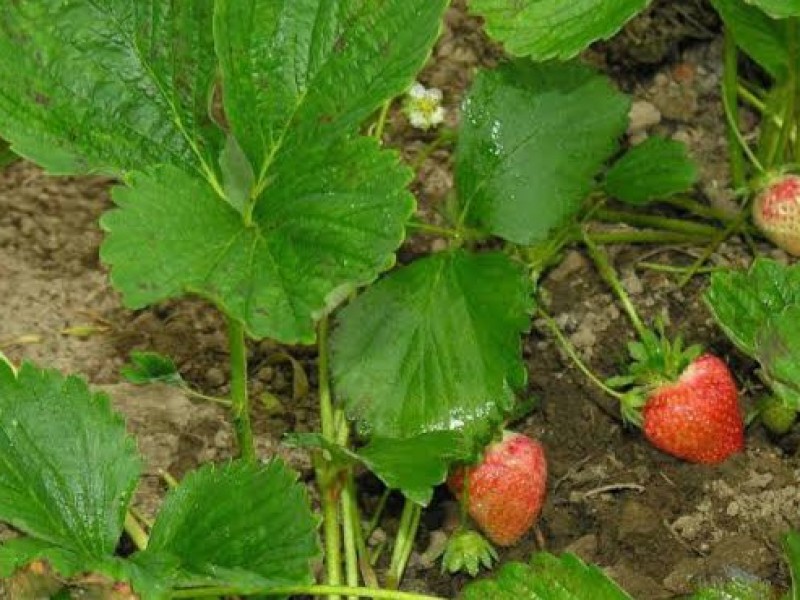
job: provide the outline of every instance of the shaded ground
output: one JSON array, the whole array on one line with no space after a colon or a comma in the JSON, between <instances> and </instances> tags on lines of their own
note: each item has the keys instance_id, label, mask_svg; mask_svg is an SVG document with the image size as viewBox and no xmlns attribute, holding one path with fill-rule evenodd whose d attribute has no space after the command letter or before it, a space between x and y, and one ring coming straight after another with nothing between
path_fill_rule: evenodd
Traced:
<instances>
[{"instance_id":1,"label":"shaded ground","mask_svg":"<svg viewBox=\"0 0 800 600\"><path fill-rule=\"evenodd\" d=\"M659 599L687 592L699 581L743 571L785 583L776 542L781 533L800 524L797 443L791 435L776 445L757 427L748 431L748 451L717 468L687 465L655 451L597 406L605 402L557 349L539 324L524 342L530 368L530 392L541 399L540 409L516 427L543 440L547 448L551 471L549 499L540 524L541 538L550 551L570 550L607 568L634 597ZM26 359L81 375L110 392L138 436L150 465L137 501L144 511L152 514L165 487L157 472L164 468L177 477L201 462L229 456L233 438L223 412L213 405L193 403L175 390L121 385L118 371L131 349L152 349L172 356L191 385L208 394L223 395L227 392L226 342L220 318L200 300L183 300L136 312L123 308L98 260L99 217L109 206L109 181L97 178L51 179L29 164L17 163L0 175L0 349L15 361ZM606 69L637 101L631 142L657 132L687 142L702 168L700 191L711 203L724 207L730 202L721 114L718 98L720 51L715 21L694 2L663 3L634 23L618 41L592 49L588 60ZM629 325L583 255L572 250L544 282L549 309L588 363L602 375L614 374L625 361L623 340L631 336ZM700 279L678 291L671 276L639 267L641 259L685 264L702 249L620 248L613 257L634 300L648 317L667 311L673 328L731 360L744 385L754 367L734 351L713 324L699 297L705 283ZM292 399L292 373L286 365L269 362L276 349L270 342L251 343L250 358L253 397L269 392L281 402L255 408L260 450L264 456L279 453L310 479L310 464L305 455L279 446L282 433L318 429L314 395ZM456 122L458 102L477 65L493 64L501 55L459 9L449 12L446 29L422 81L443 89L450 121ZM443 492L425 516L417 555L413 556L406 587L453 596L466 580L442 576L418 556L449 522L452 506ZM452 190L449 149L443 148L423 161L414 188L427 214ZM387 141L413 163L432 137L411 130L396 110L387 125ZM748 253L734 241L713 257L714 264L746 264ZM537 546L534 534L503 554L503 559L525 559ZM440 246L442 241L428 238L411 241L403 251L406 256ZM291 348L286 350L305 363L313 384L314 354L311 348ZM747 389L741 398L749 407L754 394ZM366 504L375 502L367 481ZM390 532L394 525L389 518L383 528Z\"/></svg>"}]
</instances>

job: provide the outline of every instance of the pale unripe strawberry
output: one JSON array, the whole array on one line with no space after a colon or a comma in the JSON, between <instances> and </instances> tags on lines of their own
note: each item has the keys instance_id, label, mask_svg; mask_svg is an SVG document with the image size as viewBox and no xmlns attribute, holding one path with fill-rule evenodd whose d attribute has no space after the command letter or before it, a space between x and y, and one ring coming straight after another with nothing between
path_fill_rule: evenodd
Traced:
<instances>
[{"instance_id":1,"label":"pale unripe strawberry","mask_svg":"<svg viewBox=\"0 0 800 600\"><path fill-rule=\"evenodd\" d=\"M486 448L482 462L477 466L457 469L448 480L449 487L462 502L466 501L469 514L491 541L500 546L514 545L535 523L541 511L546 492L547 466L543 448L539 442L521 434L504 431L503 439ZM468 479L468 491L464 490L465 479Z\"/></svg>"},{"instance_id":2,"label":"pale unripe strawberry","mask_svg":"<svg viewBox=\"0 0 800 600\"><path fill-rule=\"evenodd\" d=\"M800 176L789 174L772 180L757 196L753 204L753 219L755 224L770 241L790 254L800 257Z\"/></svg>"}]
</instances>

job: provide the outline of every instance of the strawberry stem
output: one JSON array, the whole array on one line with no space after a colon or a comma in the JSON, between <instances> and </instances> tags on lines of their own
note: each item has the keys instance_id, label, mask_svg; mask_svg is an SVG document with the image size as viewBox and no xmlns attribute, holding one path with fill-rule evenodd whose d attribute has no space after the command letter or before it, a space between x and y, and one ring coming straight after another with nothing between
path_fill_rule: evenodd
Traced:
<instances>
[{"instance_id":1,"label":"strawberry stem","mask_svg":"<svg viewBox=\"0 0 800 600\"><path fill-rule=\"evenodd\" d=\"M229 343L231 376L230 381L230 392L232 407L232 417L240 455L243 459L254 462L256 458L252 430L250 421L247 382L247 357L246 344L243 324L237 320L229 317L227 321Z\"/></svg>"},{"instance_id":2,"label":"strawberry stem","mask_svg":"<svg viewBox=\"0 0 800 600\"><path fill-rule=\"evenodd\" d=\"M678 232L693 235L714 236L719 230L714 226L685 220L637 213L627 211L607 209L599 209L594 214L594 218L603 221L619 223L624 223L635 226L639 226Z\"/></svg>"},{"instance_id":3,"label":"strawberry stem","mask_svg":"<svg viewBox=\"0 0 800 600\"><path fill-rule=\"evenodd\" d=\"M583 374L599 388L607 394L621 401L625 395L613 389L607 385L587 367L585 363L581 360L572 344L568 341L553 318L546 312L539 307L538 312L552 333L563 350ZM602 407L604 411L607 408Z\"/></svg>"},{"instance_id":4,"label":"strawberry stem","mask_svg":"<svg viewBox=\"0 0 800 600\"><path fill-rule=\"evenodd\" d=\"M730 29L726 27L724 34L724 64L721 95L727 124L728 145L732 184L735 190L744 187L746 182L744 157L740 145L740 137L738 133L738 99L737 95L738 87L738 47Z\"/></svg>"},{"instance_id":5,"label":"strawberry stem","mask_svg":"<svg viewBox=\"0 0 800 600\"><path fill-rule=\"evenodd\" d=\"M717 249L720 244L743 226L749 214L749 201L743 207L736 219L732 221L721 231L714 237L701 255L679 281L677 286L680 288L686 285Z\"/></svg>"},{"instance_id":6,"label":"strawberry stem","mask_svg":"<svg viewBox=\"0 0 800 600\"><path fill-rule=\"evenodd\" d=\"M611 265L604 251L599 248L585 230L583 233L583 239L589 253L596 265L601 276L609 285L617 296L630 319L640 339L643 341L648 338L648 331L638 314L626 291L624 289L615 271Z\"/></svg>"},{"instance_id":7,"label":"strawberry stem","mask_svg":"<svg viewBox=\"0 0 800 600\"><path fill-rule=\"evenodd\" d=\"M320 457L315 460L316 479L320 490L323 520L323 528L325 551L326 583L336 587L342 583L342 535L338 508L339 482L331 462ZM321 429L322 436L327 440L335 441L337 437L330 387L328 361L328 319L323 317L318 326L318 377ZM329 595L328 600L339 600L339 595Z\"/></svg>"},{"instance_id":8,"label":"strawberry stem","mask_svg":"<svg viewBox=\"0 0 800 600\"><path fill-rule=\"evenodd\" d=\"M406 497L397 534L387 577L386 587L393 590L398 588L411 553L419 524L421 515L421 507Z\"/></svg>"}]
</instances>

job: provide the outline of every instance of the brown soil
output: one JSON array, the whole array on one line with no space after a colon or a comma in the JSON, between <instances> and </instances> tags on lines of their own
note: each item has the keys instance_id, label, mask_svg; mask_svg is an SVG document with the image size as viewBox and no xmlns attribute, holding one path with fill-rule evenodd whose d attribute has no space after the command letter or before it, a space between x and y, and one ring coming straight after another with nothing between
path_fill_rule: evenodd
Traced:
<instances>
[{"instance_id":1,"label":"brown soil","mask_svg":"<svg viewBox=\"0 0 800 600\"><path fill-rule=\"evenodd\" d=\"M748 430L747 451L718 467L691 466L660 453L598 406L609 404L559 351L538 322L524 344L530 367L530 390L541 406L515 428L540 438L547 446L551 473L549 498L540 523L540 538L551 551L569 550L606 568L635 598L668 598L690 591L701 581L743 572L786 584L777 542L781 533L799 525L800 491L796 438L791 435L776 444L757 426ZM184 299L136 312L124 309L98 258L99 217L109 206L110 181L97 178L49 178L34 166L20 162L0 173L0 349L14 361L28 360L84 376L110 393L129 420L149 463L137 503L152 515L165 488L159 468L178 477L201 462L229 457L234 440L224 412L213 405L193 402L172 388L140 388L120 383L119 370L131 349L151 349L174 357L187 381L206 394L223 395L227 392L226 342L220 318L206 303ZM692 2L659 2L614 42L593 48L586 57L609 72L635 99L643 117L629 131L632 142L658 132L687 142L702 168L699 192L719 207L730 203L723 124L717 91L720 74L720 43L715 20ZM624 341L632 337L629 324L583 254L571 249L547 278L541 298L593 370L610 377L625 363ZM744 405L752 406L752 364L738 355L713 324L699 296L706 282L699 277L683 290L676 287L674 277L640 267L641 259L686 265L702 248L622 248L613 255L631 296L647 317L667 312L673 330L729 359L739 373ZM260 453L265 456L280 454L310 480L310 463L305 454L279 445L284 432L317 430L313 348L276 348L271 342L254 343L249 347L253 397L269 393L280 402L255 408ZM491 65L502 56L460 7L450 10L443 36L420 81L443 89L450 121L457 122L459 101L477 66ZM467 579L444 576L426 563L425 547L438 542L453 507L443 491L428 511L404 587L453 597ZM426 217L452 190L449 149L438 150L422 163L414 188ZM432 136L413 131L395 109L387 126L387 143L399 148L412 164ZM312 393L292 398L292 372L286 363L272 359L282 349L302 361L311 378ZM723 246L711 261L719 265L745 265L749 253L735 241ZM532 533L519 545L502 553L502 560L524 559L539 548ZM412 240L402 252L406 256L440 246L441 240ZM700 11L691 20L674 5ZM642 27L659 29L660 35L641 36ZM365 503L374 501L366 479ZM652 37L654 48L641 47Z\"/></svg>"}]
</instances>

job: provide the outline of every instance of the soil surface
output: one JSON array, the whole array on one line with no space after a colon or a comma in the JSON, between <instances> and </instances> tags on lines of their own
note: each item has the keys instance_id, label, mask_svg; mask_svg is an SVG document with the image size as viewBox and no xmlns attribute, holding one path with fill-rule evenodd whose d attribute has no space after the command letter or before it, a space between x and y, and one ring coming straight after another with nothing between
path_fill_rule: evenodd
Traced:
<instances>
[{"instance_id":1,"label":"soil surface","mask_svg":"<svg viewBox=\"0 0 800 600\"><path fill-rule=\"evenodd\" d=\"M783 532L800 526L797 435L771 441L759 426L748 429L746 451L718 467L691 466L658 452L606 410L610 403L573 367L538 321L524 343L530 371L530 394L539 400L538 408L514 427L544 441L550 464L549 498L537 530L515 547L501 552L502 560L525 559L535 550L570 551L602 566L637 599L679 597L709 579L744 573L786 584L777 541ZM161 469L178 478L204 461L224 459L232 454L233 436L224 411L213 404L194 401L172 387L136 387L122 382L118 371L132 349L154 350L174 357L185 380L203 393L220 396L227 394L226 341L221 319L209 305L193 299L169 302L147 310L128 311L110 285L97 253L102 237L97 220L110 206L110 180L98 178L51 178L29 163L19 162L0 173L0 347L13 361L29 360L70 373L79 373L109 393L136 435L149 464L136 501L143 513L153 515L166 488ZM596 45L585 58L610 74L635 99L629 144L657 133L685 141L702 168L696 196L725 209L731 203L719 89L721 42L716 19L701 2L658 2L612 42ZM679 290L675 276L643 267L642 261L687 265L703 251L702 247L614 247L612 257L632 298L645 316L668 315L670 329L730 360L740 378L743 406L750 408L759 390L752 387L754 365L736 352L713 323L699 296L707 281L700 276ZM311 482L311 464L306 454L280 445L283 433L318 430L314 348L280 348L269 342L252 342L249 351L252 396L266 400L253 407L261 456L282 455ZM625 341L633 338L631 326L585 256L572 248L545 279L542 300L590 367L605 377L618 373L625 363ZM419 81L443 89L450 124L457 123L459 102L476 69L502 60L502 50L488 40L458 2L448 13L444 33ZM453 521L454 502L442 490L423 518L422 531L403 587L454 598L467 578L442 576L430 560ZM453 188L450 148L442 147L423 160L414 187L422 212L430 219ZM413 130L395 106L387 124L385 141L413 164L436 134ZM711 258L711 264L745 266L753 255L741 242L732 239ZM295 394L288 354L298 360L310 377L310 392ZM401 258L442 247L442 240L419 238L403 247ZM394 501L377 537L393 533L400 504ZM364 477L363 505L373 506L381 489ZM782 256L765 245L761 251Z\"/></svg>"}]
</instances>

